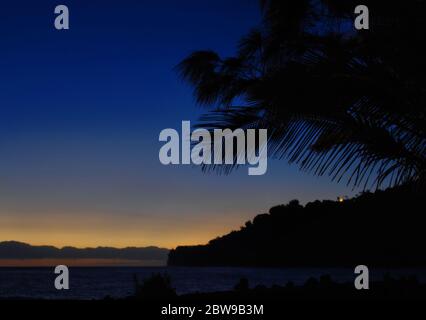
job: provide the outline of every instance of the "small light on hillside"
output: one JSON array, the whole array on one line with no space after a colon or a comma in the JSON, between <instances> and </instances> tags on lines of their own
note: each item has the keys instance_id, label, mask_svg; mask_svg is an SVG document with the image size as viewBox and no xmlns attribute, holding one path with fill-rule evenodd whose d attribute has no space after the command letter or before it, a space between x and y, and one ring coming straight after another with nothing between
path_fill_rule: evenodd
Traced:
<instances>
[{"instance_id":1,"label":"small light on hillside","mask_svg":"<svg viewBox=\"0 0 426 320\"><path fill-rule=\"evenodd\" d=\"M341 203L345 201L345 199L344 198L339 196L338 198L337 196L337 201Z\"/></svg>"}]
</instances>

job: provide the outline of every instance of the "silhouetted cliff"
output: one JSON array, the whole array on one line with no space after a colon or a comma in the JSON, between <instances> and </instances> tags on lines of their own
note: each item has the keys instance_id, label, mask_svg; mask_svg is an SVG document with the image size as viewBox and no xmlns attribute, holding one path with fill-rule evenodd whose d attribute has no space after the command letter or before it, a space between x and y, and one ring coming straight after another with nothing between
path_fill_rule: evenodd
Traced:
<instances>
[{"instance_id":1,"label":"silhouetted cliff","mask_svg":"<svg viewBox=\"0 0 426 320\"><path fill-rule=\"evenodd\" d=\"M343 201L315 201L302 206L295 200L286 205L282 205L271 208L268 213L258 215L239 230L210 241L208 245L192 246L181 246L170 252L168 262L169 266L337 266L352 266L362 264L387 267L426 265L426 254L424 250L426 235L422 218L425 212L424 191L414 191L410 188L398 188L374 193L365 193L355 198Z\"/></svg>"}]
</instances>

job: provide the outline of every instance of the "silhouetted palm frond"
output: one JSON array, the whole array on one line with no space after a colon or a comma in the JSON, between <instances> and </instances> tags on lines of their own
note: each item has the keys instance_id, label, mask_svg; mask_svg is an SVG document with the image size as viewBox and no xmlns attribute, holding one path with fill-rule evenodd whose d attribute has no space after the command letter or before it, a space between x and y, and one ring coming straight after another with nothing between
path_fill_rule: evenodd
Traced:
<instances>
[{"instance_id":1,"label":"silhouetted palm frond","mask_svg":"<svg viewBox=\"0 0 426 320\"><path fill-rule=\"evenodd\" d=\"M408 1L401 7L406 17L397 16L398 10L387 8L381 11L377 1L366 1L376 10L376 19L381 22L373 31L358 33L340 28L340 23L353 15L353 1L311 0L263 0L262 7L264 17L262 26L249 32L239 43L237 56L225 59L210 51L195 52L178 65L179 74L194 87L194 94L198 102L214 109L202 117L198 126L212 130L216 128L269 129L269 155L299 164L301 169L319 175L328 175L340 182L345 176L348 183L357 186L373 183L377 186L402 184L425 179L426 137L426 76L426 50L420 43L420 37L426 36L426 22L419 18L419 9L426 10L425 1ZM228 173L234 166L212 166L206 167ZM338 23L339 27L329 27Z\"/></svg>"}]
</instances>

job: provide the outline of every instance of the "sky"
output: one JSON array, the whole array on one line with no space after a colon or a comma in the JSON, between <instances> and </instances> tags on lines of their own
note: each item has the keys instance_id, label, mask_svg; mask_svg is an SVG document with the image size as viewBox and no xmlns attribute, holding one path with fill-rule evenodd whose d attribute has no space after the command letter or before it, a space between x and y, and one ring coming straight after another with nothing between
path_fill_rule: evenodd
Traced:
<instances>
[{"instance_id":1,"label":"sky","mask_svg":"<svg viewBox=\"0 0 426 320\"><path fill-rule=\"evenodd\" d=\"M256 215L266 212L273 206L298 198L302 203L318 199L335 199L340 195L353 195L357 190L330 181L329 177L315 177L302 172L285 161L269 160L267 173L263 176L247 176L247 168L241 168L228 175L207 174L193 166L164 166L159 162L158 153L162 145L158 140L159 132L166 128L179 129L183 120L195 121L203 111L194 101L191 88L180 80L173 68L194 50L212 49L224 56L232 56L239 38L261 22L258 0L228 0L206 1L184 0L57 1L3 0L0 4L0 241L15 240L37 245L74 246L142 246L153 245L170 248L180 245L200 244L239 227ZM70 30L57 31L54 27L54 7L60 4L68 5L70 12Z\"/></svg>"}]
</instances>

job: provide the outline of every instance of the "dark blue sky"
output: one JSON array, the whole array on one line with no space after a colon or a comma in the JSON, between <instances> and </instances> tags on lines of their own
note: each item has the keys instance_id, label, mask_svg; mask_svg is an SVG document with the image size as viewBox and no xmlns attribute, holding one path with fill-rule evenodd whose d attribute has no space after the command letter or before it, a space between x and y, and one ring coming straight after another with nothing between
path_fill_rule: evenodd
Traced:
<instances>
[{"instance_id":1,"label":"dark blue sky","mask_svg":"<svg viewBox=\"0 0 426 320\"><path fill-rule=\"evenodd\" d=\"M326 178L311 177L282 161L270 161L267 174L261 177L249 177L245 168L228 176L204 175L198 167L163 167L158 161L158 134L162 129L172 127L178 129L182 120L195 120L202 110L194 104L190 88L179 80L172 67L194 50L213 49L224 55L233 55L238 39L258 23L261 19L257 0L219 1L158 1L46 1L4 1L0 4L0 226L1 240L20 240L35 244L74 245L141 245L152 244L170 246L203 242L236 227L272 206L297 198L303 201L353 194L349 188L331 182ZM70 31L57 31L53 26L55 5L66 4L70 10Z\"/></svg>"}]
</instances>

